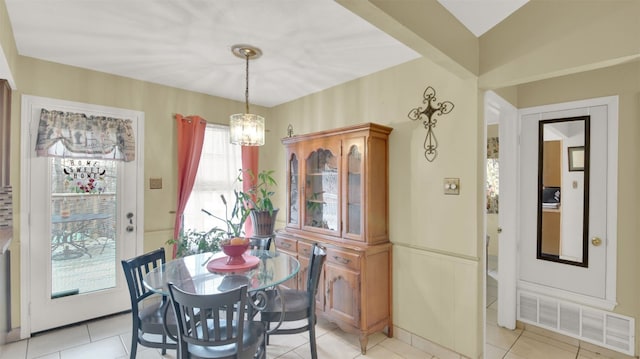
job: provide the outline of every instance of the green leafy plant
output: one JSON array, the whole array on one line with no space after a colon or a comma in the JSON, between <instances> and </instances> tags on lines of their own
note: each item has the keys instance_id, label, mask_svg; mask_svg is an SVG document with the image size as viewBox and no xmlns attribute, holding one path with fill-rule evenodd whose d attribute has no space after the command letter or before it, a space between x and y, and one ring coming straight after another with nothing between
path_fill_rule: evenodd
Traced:
<instances>
[{"instance_id":1,"label":"green leafy plant","mask_svg":"<svg viewBox=\"0 0 640 359\"><path fill-rule=\"evenodd\" d=\"M244 225L250 213L250 208L248 207L245 199L246 195L242 191L234 190L234 195L235 199L233 205L230 218L227 214L228 212L228 204L223 194L220 196L222 201L225 206L225 217L224 219L213 214L203 209L201 210L206 214L215 218L226 224L226 230L215 227L211 230L214 231L221 232L229 237L241 237L244 232ZM239 179L241 181L240 176Z\"/></svg>"},{"instance_id":2,"label":"green leafy plant","mask_svg":"<svg viewBox=\"0 0 640 359\"><path fill-rule=\"evenodd\" d=\"M166 242L169 245L176 245L176 257L182 257L193 254L209 252L216 252L220 251L220 241L223 239L224 231L220 231L218 228L214 228L206 232L202 232L190 229L180 235L179 239L171 239Z\"/></svg>"},{"instance_id":3,"label":"green leafy plant","mask_svg":"<svg viewBox=\"0 0 640 359\"><path fill-rule=\"evenodd\" d=\"M225 219L213 214L205 209L200 209L204 213L219 220L224 225L215 227L205 232L199 232L191 229L182 234L178 240L171 239L166 243L172 245L177 244L177 256L183 256L198 253L219 251L221 241L234 237L242 237L244 233L244 225L252 210L267 211L271 214L275 211L271 197L275 194L274 190L277 184L273 176L274 171L265 171L258 172L256 184L246 192L234 189L234 200L228 202L224 195L220 196L225 208ZM236 182L241 183L243 171L240 169ZM245 170L254 180L256 177L251 170ZM229 205L231 205L231 211L229 214Z\"/></svg>"},{"instance_id":4,"label":"green leafy plant","mask_svg":"<svg viewBox=\"0 0 640 359\"><path fill-rule=\"evenodd\" d=\"M271 215L275 209L271 198L275 195L275 188L277 187L277 183L273 177L274 170L264 170L258 173L257 176L250 170L246 170L252 180L256 180L254 185L246 192L242 192L243 201L252 209L259 211L268 211Z\"/></svg>"}]
</instances>

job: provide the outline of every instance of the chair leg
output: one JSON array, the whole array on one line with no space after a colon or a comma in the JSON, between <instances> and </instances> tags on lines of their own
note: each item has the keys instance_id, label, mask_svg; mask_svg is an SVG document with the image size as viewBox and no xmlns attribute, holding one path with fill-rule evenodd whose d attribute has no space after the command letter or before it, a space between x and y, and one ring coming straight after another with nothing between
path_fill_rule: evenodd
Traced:
<instances>
[{"instance_id":1,"label":"chair leg","mask_svg":"<svg viewBox=\"0 0 640 359\"><path fill-rule=\"evenodd\" d=\"M317 348L316 344L315 325L315 319L310 317L308 325L309 325L309 335L310 343L311 355L312 359L317 359Z\"/></svg>"},{"instance_id":2,"label":"chair leg","mask_svg":"<svg viewBox=\"0 0 640 359\"><path fill-rule=\"evenodd\" d=\"M136 357L138 340L137 342L137 331L136 329L132 335L132 341L130 355L130 359L135 359Z\"/></svg>"},{"instance_id":3,"label":"chair leg","mask_svg":"<svg viewBox=\"0 0 640 359\"><path fill-rule=\"evenodd\" d=\"M270 328L270 322L265 322L265 345L269 345L269 337L271 337L267 334L266 333Z\"/></svg>"},{"instance_id":4,"label":"chair leg","mask_svg":"<svg viewBox=\"0 0 640 359\"><path fill-rule=\"evenodd\" d=\"M266 336L266 332L263 336L263 339L260 345L259 346L258 352L253 356L253 358L260 359L265 359L267 358L266 353L266 342L265 338Z\"/></svg>"},{"instance_id":5,"label":"chair leg","mask_svg":"<svg viewBox=\"0 0 640 359\"><path fill-rule=\"evenodd\" d=\"M163 345L161 353L163 354L161 355L165 355L167 351L167 336L163 334L162 337L162 345Z\"/></svg>"}]
</instances>

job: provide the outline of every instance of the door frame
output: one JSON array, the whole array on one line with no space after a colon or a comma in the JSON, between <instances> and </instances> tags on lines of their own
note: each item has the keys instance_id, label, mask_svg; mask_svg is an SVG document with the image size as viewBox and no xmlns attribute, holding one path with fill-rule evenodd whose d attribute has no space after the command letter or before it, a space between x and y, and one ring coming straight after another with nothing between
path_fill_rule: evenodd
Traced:
<instances>
[{"instance_id":1,"label":"door frame","mask_svg":"<svg viewBox=\"0 0 640 359\"><path fill-rule=\"evenodd\" d=\"M90 111L99 111L111 113L116 112L125 113L136 118L138 131L136 140L137 180L135 184L136 197L135 236L134 251L136 255L142 252L144 235L144 112L126 109L48 98L22 94L21 99L21 141L20 158L21 162L20 169L20 213L19 217L20 231L20 339L25 339L31 337L31 323L30 314L31 292L30 286L31 270L31 256L30 249L31 245L30 214L30 163L29 154L33 151L29 147L32 142L29 137L38 135L30 132L30 119L31 111L27 110L34 105L54 107L83 107ZM119 280L124 282L124 277L121 271L116 271L119 275Z\"/></svg>"}]
</instances>

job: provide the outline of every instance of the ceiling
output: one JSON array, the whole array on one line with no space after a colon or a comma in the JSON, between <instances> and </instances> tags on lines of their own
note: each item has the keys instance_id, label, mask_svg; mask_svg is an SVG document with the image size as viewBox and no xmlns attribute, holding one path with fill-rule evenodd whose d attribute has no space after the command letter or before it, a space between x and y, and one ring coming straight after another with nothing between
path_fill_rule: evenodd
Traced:
<instances>
[{"instance_id":1,"label":"ceiling","mask_svg":"<svg viewBox=\"0 0 640 359\"><path fill-rule=\"evenodd\" d=\"M191 0L170 1L146 0L63 0L53 1L31 0L5 0L19 54L26 56L240 101L245 101L245 61L232 55L230 48L236 44L249 44L262 49L263 57L250 61L250 104L272 107L414 59L420 55L332 0L301 1L297 0L219 0L213 1ZM528 0L437 0L478 37Z\"/></svg>"},{"instance_id":2,"label":"ceiling","mask_svg":"<svg viewBox=\"0 0 640 359\"><path fill-rule=\"evenodd\" d=\"M450 12L477 37L479 37L528 2L530 0L438 0L438 2L446 8Z\"/></svg>"}]
</instances>

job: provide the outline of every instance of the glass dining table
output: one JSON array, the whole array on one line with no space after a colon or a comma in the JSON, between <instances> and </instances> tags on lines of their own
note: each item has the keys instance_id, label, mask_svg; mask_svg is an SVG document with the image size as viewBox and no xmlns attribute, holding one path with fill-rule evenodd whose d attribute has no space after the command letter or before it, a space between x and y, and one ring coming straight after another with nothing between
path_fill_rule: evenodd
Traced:
<instances>
[{"instance_id":1,"label":"glass dining table","mask_svg":"<svg viewBox=\"0 0 640 359\"><path fill-rule=\"evenodd\" d=\"M247 285L249 294L256 294L268 288L276 287L280 284L294 277L300 269L300 265L297 259L284 253L261 250L251 250L246 252L244 256L250 256L257 263L251 267L237 270L226 269L219 271L210 269L209 263L213 261L223 261L226 256L223 252L196 254L174 259L151 271L143 278L144 285L150 290L157 293L168 295L168 282L184 291L196 294L214 294L231 290L243 285Z\"/></svg>"}]
</instances>

